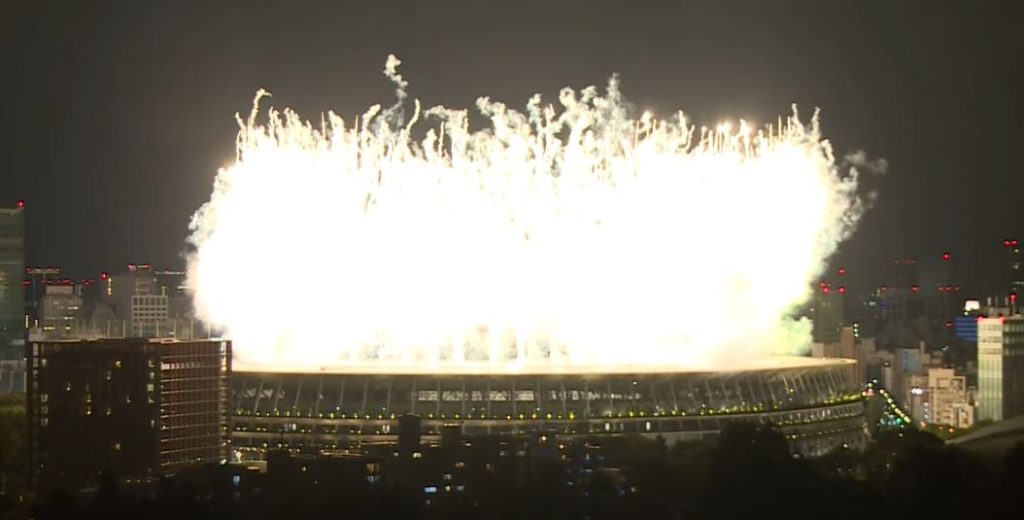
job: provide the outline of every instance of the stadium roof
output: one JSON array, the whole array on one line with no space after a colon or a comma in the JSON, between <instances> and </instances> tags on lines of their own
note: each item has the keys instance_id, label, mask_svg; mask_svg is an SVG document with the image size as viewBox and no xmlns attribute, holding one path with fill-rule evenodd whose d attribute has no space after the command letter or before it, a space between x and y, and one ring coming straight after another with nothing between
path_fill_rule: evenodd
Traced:
<instances>
[{"instance_id":1,"label":"stadium roof","mask_svg":"<svg viewBox=\"0 0 1024 520\"><path fill-rule=\"evenodd\" d=\"M368 375L505 375L513 376L532 375L576 376L581 375L608 375L681 374L686 373L699 374L732 373L799 369L803 368L812 369L853 365L856 361L840 358L817 358L794 356L767 356L760 358L747 358L727 363L694 366L681 364L677 366L653 363L641 364L577 364L554 362L550 364L521 364L510 362L505 364L477 363L467 362L462 364L430 363L411 365L394 362L363 362L350 364L341 370L333 367L318 370L305 365L275 365L269 366L247 364L236 359L233 364L234 372L304 373Z\"/></svg>"},{"instance_id":2,"label":"stadium roof","mask_svg":"<svg viewBox=\"0 0 1024 520\"><path fill-rule=\"evenodd\" d=\"M983 451L1004 451L1018 442L1024 441L1024 414L1013 418L997 422L964 435L947 440L946 444L955 445L969 449Z\"/></svg>"}]
</instances>

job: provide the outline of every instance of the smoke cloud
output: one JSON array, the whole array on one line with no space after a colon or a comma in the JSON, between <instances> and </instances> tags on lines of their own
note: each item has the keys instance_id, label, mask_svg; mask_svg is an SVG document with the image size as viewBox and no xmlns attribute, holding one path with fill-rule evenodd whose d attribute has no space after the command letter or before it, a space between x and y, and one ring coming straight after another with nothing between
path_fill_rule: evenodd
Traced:
<instances>
[{"instance_id":1,"label":"smoke cloud","mask_svg":"<svg viewBox=\"0 0 1024 520\"><path fill-rule=\"evenodd\" d=\"M391 56L384 71L396 86L398 102L386 110L375 105L351 122L329 112L317 127L290 110L260 109L261 90L247 119L239 118L237 161L218 172L210 199L192 217L189 280L198 317L234 339L236 362L252 367L350 370L370 366L482 366L501 371L531 365L560 366L646 364L682 366L728 366L775 352L797 352L809 346L810 323L791 319L839 243L852 232L864 208L857 194L857 177L836 164L830 144L820 136L817 115L803 123L795 111L778 125L757 129L742 121L708 128L692 125L681 112L667 121L630 113L614 76L605 89L561 90L556 106L533 96L523 112L483 97L475 108L490 121L486 129L470 130L467 111L438 107L422 110L417 99L406 122L406 82L398 73L399 60Z\"/></svg>"}]
</instances>

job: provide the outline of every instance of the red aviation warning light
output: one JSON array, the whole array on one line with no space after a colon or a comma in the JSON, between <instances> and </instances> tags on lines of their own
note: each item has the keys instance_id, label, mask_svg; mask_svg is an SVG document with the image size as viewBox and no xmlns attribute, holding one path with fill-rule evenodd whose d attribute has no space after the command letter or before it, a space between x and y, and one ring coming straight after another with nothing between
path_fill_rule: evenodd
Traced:
<instances>
[{"instance_id":1,"label":"red aviation warning light","mask_svg":"<svg viewBox=\"0 0 1024 520\"><path fill-rule=\"evenodd\" d=\"M846 293L846 289L844 286L840 286L838 289L839 294L844 294Z\"/></svg>"},{"instance_id":2,"label":"red aviation warning light","mask_svg":"<svg viewBox=\"0 0 1024 520\"><path fill-rule=\"evenodd\" d=\"M945 324L946 329L953 328L953 322L951 321L946 321Z\"/></svg>"},{"instance_id":3,"label":"red aviation warning light","mask_svg":"<svg viewBox=\"0 0 1024 520\"><path fill-rule=\"evenodd\" d=\"M912 292L916 293L919 291L919 287L916 285L912 285L911 288Z\"/></svg>"},{"instance_id":4,"label":"red aviation warning light","mask_svg":"<svg viewBox=\"0 0 1024 520\"><path fill-rule=\"evenodd\" d=\"M108 273L104 272L101 272L100 275L100 279L103 280L107 280L109 276Z\"/></svg>"},{"instance_id":5,"label":"red aviation warning light","mask_svg":"<svg viewBox=\"0 0 1024 520\"><path fill-rule=\"evenodd\" d=\"M838 270L838 274L841 276L846 274L846 270L845 267L839 267Z\"/></svg>"},{"instance_id":6,"label":"red aviation warning light","mask_svg":"<svg viewBox=\"0 0 1024 520\"><path fill-rule=\"evenodd\" d=\"M25 201L21 199L19 199L16 203L16 207L19 209L23 209L25 206Z\"/></svg>"},{"instance_id":7,"label":"red aviation warning light","mask_svg":"<svg viewBox=\"0 0 1024 520\"><path fill-rule=\"evenodd\" d=\"M946 261L950 260L951 258L951 254L948 252L944 252L942 255L942 259Z\"/></svg>"}]
</instances>

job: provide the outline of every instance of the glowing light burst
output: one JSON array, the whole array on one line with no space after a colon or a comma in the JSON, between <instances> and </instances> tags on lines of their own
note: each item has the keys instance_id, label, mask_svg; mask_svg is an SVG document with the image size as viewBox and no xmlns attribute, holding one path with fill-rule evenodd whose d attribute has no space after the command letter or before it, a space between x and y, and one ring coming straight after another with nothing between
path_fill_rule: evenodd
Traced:
<instances>
[{"instance_id":1,"label":"glowing light burst","mask_svg":"<svg viewBox=\"0 0 1024 520\"><path fill-rule=\"evenodd\" d=\"M696 128L679 115L669 121L629 116L614 77L603 94L594 88L561 91L558 110L535 95L522 113L482 97L476 107L490 122L486 130L470 131L467 111L437 107L422 111L417 100L408 122L402 119L406 82L397 73L398 59L390 57L385 72L396 84L399 102L387 110L375 105L351 123L329 112L316 127L289 110L260 111L260 91L248 120L239 119L237 161L217 174L211 199L193 216L189 276L198 317L234 339L236 362L258 367L345 370L366 366L484 366L501 371L529 365L555 366L641 364L718 365L774 352L795 352L809 345L809 322L792 320L789 313L810 296L810 285L862 213L855 172L840 172L814 118L805 126L795 113L771 128Z\"/></svg>"}]
</instances>

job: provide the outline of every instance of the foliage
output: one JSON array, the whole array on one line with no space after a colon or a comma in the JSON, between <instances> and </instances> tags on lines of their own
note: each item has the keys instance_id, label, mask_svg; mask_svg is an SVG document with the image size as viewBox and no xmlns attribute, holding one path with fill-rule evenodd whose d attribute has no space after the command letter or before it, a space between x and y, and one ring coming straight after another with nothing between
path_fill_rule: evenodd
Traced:
<instances>
[{"instance_id":1,"label":"foliage","mask_svg":"<svg viewBox=\"0 0 1024 520\"><path fill-rule=\"evenodd\" d=\"M27 427L27 421L25 410L24 395L20 394L0 395L0 496L12 500L19 495L25 493L28 460ZM4 507L0 501L0 511Z\"/></svg>"},{"instance_id":2,"label":"foliage","mask_svg":"<svg viewBox=\"0 0 1024 520\"><path fill-rule=\"evenodd\" d=\"M761 424L728 425L715 440L669 444L661 439L626 436L579 441L600 445L600 469L578 479L581 467L551 459L533 460L524 479L522 471L482 473L470 481L471 493L433 495L429 505L418 490L383 484L354 489L323 490L295 481L284 481L257 492L245 492L207 480L167 480L153 496L133 497L119 491L114 480L108 477L92 499L77 501L69 494L57 492L37 505L34 517L44 519L95 517L101 518L212 519L336 518L552 519L575 518L594 520L618 518L678 519L687 518L863 518L867 517L960 518L979 517L999 511L1013 512L1009 517L1024 517L1017 491L1024 486L1024 444L1019 444L994 463L942 442L933 435L912 429L883 430L865 449L839 448L811 461L794 454L782 433Z\"/></svg>"}]
</instances>

